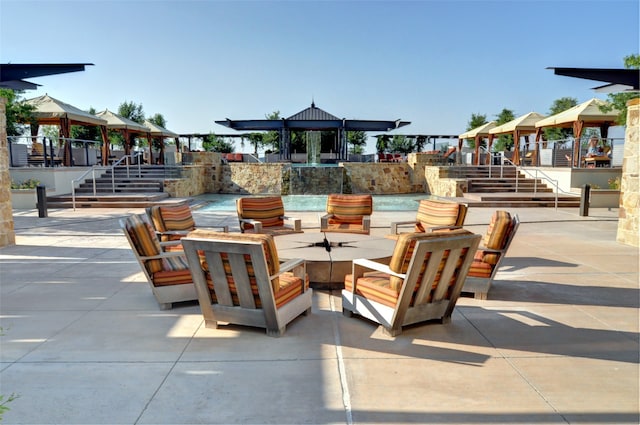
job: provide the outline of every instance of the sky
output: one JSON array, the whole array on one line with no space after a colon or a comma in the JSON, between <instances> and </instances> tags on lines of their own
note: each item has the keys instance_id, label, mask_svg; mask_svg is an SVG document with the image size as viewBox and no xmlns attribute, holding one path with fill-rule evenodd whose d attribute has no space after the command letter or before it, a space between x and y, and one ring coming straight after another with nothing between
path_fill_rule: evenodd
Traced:
<instances>
[{"instance_id":1,"label":"sky","mask_svg":"<svg viewBox=\"0 0 640 425\"><path fill-rule=\"evenodd\" d=\"M506 107L517 117L533 111L547 115L554 100L570 96L579 102L607 96L591 90L605 83L556 75L546 67L624 68L624 56L640 53L639 0L603 0L469 1L447 0L401 1L198 1L0 0L0 63L93 63L85 71L30 79L42 87L23 93L26 99L46 94L80 108L115 111L124 101L142 105L145 115L163 114L169 130L179 133L234 133L215 120L261 119L276 111L286 118L308 107L313 100L316 106L338 117L350 119L411 121L410 125L389 134L459 134L467 130L472 114L484 114L491 121ZM366 153L375 152L371 138Z\"/></svg>"}]
</instances>

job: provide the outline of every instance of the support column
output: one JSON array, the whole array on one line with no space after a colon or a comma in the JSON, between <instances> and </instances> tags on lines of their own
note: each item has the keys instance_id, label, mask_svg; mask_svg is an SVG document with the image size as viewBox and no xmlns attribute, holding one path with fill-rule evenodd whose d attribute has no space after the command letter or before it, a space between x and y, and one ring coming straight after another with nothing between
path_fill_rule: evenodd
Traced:
<instances>
[{"instance_id":1,"label":"support column","mask_svg":"<svg viewBox=\"0 0 640 425\"><path fill-rule=\"evenodd\" d=\"M15 245L15 236L14 223L12 213L12 204L10 184L11 180L9 170L10 158L8 148L8 143L6 127L6 99L0 96L0 182L2 182L0 185L0 247L11 245Z\"/></svg>"},{"instance_id":2,"label":"support column","mask_svg":"<svg viewBox=\"0 0 640 425\"><path fill-rule=\"evenodd\" d=\"M640 218L640 186L639 182L640 174L640 98L631 99L627 104L627 118L625 136L623 165L622 172L620 190L620 205L618 227L616 240L621 243L637 247L639 246Z\"/></svg>"}]
</instances>

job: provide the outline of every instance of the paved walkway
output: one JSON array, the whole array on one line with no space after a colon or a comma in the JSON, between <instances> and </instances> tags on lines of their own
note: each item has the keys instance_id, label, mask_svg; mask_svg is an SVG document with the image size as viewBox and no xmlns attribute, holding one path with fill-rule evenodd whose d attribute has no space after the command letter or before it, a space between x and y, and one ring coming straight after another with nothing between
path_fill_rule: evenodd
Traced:
<instances>
[{"instance_id":1,"label":"paved walkway","mask_svg":"<svg viewBox=\"0 0 640 425\"><path fill-rule=\"evenodd\" d=\"M395 338L385 336L369 321L341 316L340 294L316 290L312 315L295 319L281 338L267 337L263 330L228 325L215 330L204 328L197 304L187 304L160 312L117 224L118 218L141 210L49 210L49 218L38 218L35 210L15 211L16 245L0 249L0 325L5 333L0 339L0 395L19 394L4 417L3 424L112 424L275 423L388 424L411 423L449 424L518 423L563 424L637 424L639 420L639 300L638 249L615 242L618 210L591 209L589 217L579 217L577 209L513 209L523 222L487 301L461 298L450 324L411 327ZM235 214L194 212L200 227L225 223L237 230ZM467 228L483 234L493 209L471 208L467 217ZM374 213L374 233L385 234L390 221L410 219L414 213ZM318 227L318 213L289 213L303 217L303 227Z\"/></svg>"}]
</instances>

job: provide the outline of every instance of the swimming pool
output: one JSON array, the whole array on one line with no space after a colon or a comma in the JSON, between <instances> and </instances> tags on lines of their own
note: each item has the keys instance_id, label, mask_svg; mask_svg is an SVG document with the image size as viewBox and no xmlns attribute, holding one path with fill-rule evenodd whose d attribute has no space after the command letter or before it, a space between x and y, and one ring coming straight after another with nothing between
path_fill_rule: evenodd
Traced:
<instances>
[{"instance_id":1,"label":"swimming pool","mask_svg":"<svg viewBox=\"0 0 640 425\"><path fill-rule=\"evenodd\" d=\"M375 211L416 211L420 200L432 197L426 194L407 194L405 195L373 195L373 207ZM285 211L301 211L320 212L325 211L326 205L327 195L286 195L282 197ZM224 194L206 194L193 198L197 201L206 203L206 205L199 209L200 212L215 211L235 211L235 205L236 199L250 195Z\"/></svg>"}]
</instances>

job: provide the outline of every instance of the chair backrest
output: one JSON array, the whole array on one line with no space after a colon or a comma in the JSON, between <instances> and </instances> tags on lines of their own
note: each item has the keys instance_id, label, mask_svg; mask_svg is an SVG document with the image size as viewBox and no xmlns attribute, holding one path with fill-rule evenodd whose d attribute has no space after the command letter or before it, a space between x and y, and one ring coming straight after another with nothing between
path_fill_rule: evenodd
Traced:
<instances>
[{"instance_id":1,"label":"chair backrest","mask_svg":"<svg viewBox=\"0 0 640 425\"><path fill-rule=\"evenodd\" d=\"M466 204L453 202L427 199L420 200L418 211L416 217L416 223L415 230L418 232L425 232L428 228L438 226L463 226L468 208Z\"/></svg>"},{"instance_id":2,"label":"chair backrest","mask_svg":"<svg viewBox=\"0 0 640 425\"><path fill-rule=\"evenodd\" d=\"M507 248L512 238L516 220L513 219L508 211L498 210L493 213L493 215L483 239L483 245L487 248L497 250L503 250ZM513 217L517 220L517 215Z\"/></svg>"},{"instance_id":3,"label":"chair backrest","mask_svg":"<svg viewBox=\"0 0 640 425\"><path fill-rule=\"evenodd\" d=\"M327 205L326 209L328 214L333 214L333 219L338 221L347 222L361 222L363 216L367 216L372 214L373 208L372 196L369 194L360 194L356 195L350 194L346 195L342 194L329 194L327 200Z\"/></svg>"},{"instance_id":4,"label":"chair backrest","mask_svg":"<svg viewBox=\"0 0 640 425\"><path fill-rule=\"evenodd\" d=\"M284 226L284 214L285 214L283 202L281 196L271 196L269 197L249 197L239 198L236 202L237 215L239 219L247 219L260 221L263 227ZM253 228L251 224L240 221L241 230L245 230Z\"/></svg>"},{"instance_id":5,"label":"chair backrest","mask_svg":"<svg viewBox=\"0 0 640 425\"><path fill-rule=\"evenodd\" d=\"M390 288L400 293L408 282L412 284L411 292L419 289L420 296L415 297L410 300L410 306L437 300L457 298L460 292L477 247L480 241L480 236L463 229L458 229L443 233L409 233L401 234L396 243L389 265L390 270L397 273L406 275L404 279L396 276L390 276Z\"/></svg>"},{"instance_id":6,"label":"chair backrest","mask_svg":"<svg viewBox=\"0 0 640 425\"><path fill-rule=\"evenodd\" d=\"M262 234L225 233L199 229L190 233L183 241L188 259L190 254L191 244L197 248L198 261L207 282L212 302L224 305L258 308L262 305L261 296L263 299L268 295L265 289L260 287L260 281L270 283L273 293L278 292L280 283L278 276L270 280L270 276L278 274L280 265L276 246L272 235ZM195 243L194 239L206 239L206 248Z\"/></svg>"},{"instance_id":7,"label":"chair backrest","mask_svg":"<svg viewBox=\"0 0 640 425\"><path fill-rule=\"evenodd\" d=\"M156 256L162 253L162 248L153 228L146 215L142 214L136 214L121 220L121 226L138 260L147 272L148 278L156 272L163 270L163 259L158 259L142 260L140 257Z\"/></svg>"},{"instance_id":8,"label":"chair backrest","mask_svg":"<svg viewBox=\"0 0 640 425\"><path fill-rule=\"evenodd\" d=\"M179 205L171 205L165 206L157 205L147 208L147 212L156 230L160 232L173 231L186 231L195 229L195 224L190 207L186 204Z\"/></svg>"}]
</instances>

